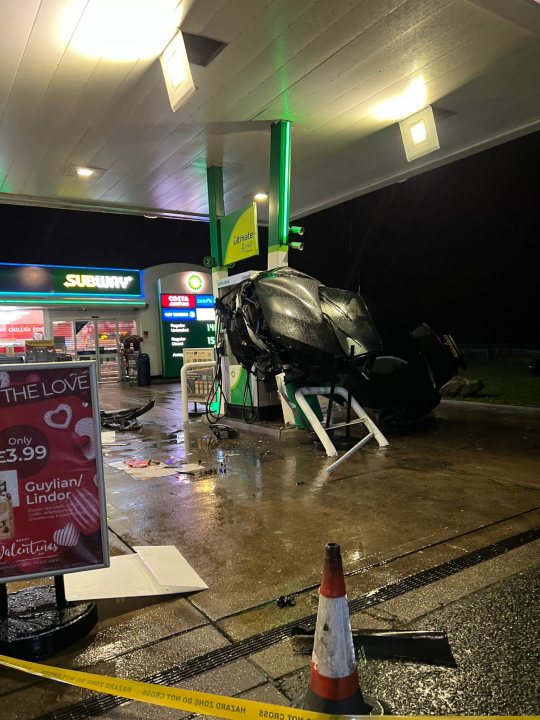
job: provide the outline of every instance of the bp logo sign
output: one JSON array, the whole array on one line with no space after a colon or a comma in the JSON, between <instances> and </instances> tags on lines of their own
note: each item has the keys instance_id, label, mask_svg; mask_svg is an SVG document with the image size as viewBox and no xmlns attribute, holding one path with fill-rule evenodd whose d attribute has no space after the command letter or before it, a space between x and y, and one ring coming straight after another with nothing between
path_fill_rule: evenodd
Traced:
<instances>
[{"instance_id":1,"label":"bp logo sign","mask_svg":"<svg viewBox=\"0 0 540 720\"><path fill-rule=\"evenodd\" d=\"M201 291L204 285L204 280L202 276L198 273L189 273L186 279L186 284L189 290L195 293Z\"/></svg>"}]
</instances>

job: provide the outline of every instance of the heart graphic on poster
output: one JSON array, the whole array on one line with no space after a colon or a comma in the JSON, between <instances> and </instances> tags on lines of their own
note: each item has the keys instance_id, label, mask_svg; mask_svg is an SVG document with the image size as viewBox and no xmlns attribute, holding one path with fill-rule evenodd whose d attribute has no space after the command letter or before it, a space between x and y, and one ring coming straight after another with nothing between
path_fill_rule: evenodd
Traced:
<instances>
[{"instance_id":1,"label":"heart graphic on poster","mask_svg":"<svg viewBox=\"0 0 540 720\"><path fill-rule=\"evenodd\" d=\"M55 410L51 410L45 413L44 420L49 427L57 429L67 429L71 423L72 417L72 410L70 406L64 403L60 403Z\"/></svg>"},{"instance_id":2,"label":"heart graphic on poster","mask_svg":"<svg viewBox=\"0 0 540 720\"><path fill-rule=\"evenodd\" d=\"M100 526L99 501L96 493L89 489L83 488L73 492L68 501L71 515L75 523L82 533L87 535L98 530Z\"/></svg>"},{"instance_id":3,"label":"heart graphic on poster","mask_svg":"<svg viewBox=\"0 0 540 720\"><path fill-rule=\"evenodd\" d=\"M76 436L75 442L76 446L80 448L86 460L94 460L96 456L94 438L94 423L93 418L83 418L77 422L74 429Z\"/></svg>"},{"instance_id":4,"label":"heart graphic on poster","mask_svg":"<svg viewBox=\"0 0 540 720\"><path fill-rule=\"evenodd\" d=\"M73 522L70 522L62 528L55 531L53 535L54 542L58 545L64 547L72 547L76 546L80 538L80 534L79 530Z\"/></svg>"}]
</instances>

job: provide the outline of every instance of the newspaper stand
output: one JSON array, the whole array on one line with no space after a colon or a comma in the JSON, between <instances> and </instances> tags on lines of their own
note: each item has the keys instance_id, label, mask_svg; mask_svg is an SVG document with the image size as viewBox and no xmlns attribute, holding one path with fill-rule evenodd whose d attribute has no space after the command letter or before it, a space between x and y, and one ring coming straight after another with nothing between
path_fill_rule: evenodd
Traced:
<instances>
[{"instance_id":1,"label":"newspaper stand","mask_svg":"<svg viewBox=\"0 0 540 720\"><path fill-rule=\"evenodd\" d=\"M185 348L183 352L184 355L183 362L185 370L181 375L184 403L186 407L188 402L194 403L194 409L187 414L192 417L196 417L204 414L204 409L199 410L197 406L198 403L205 405L212 390L214 369L214 352L213 348ZM202 367L196 367L199 363Z\"/></svg>"}]
</instances>

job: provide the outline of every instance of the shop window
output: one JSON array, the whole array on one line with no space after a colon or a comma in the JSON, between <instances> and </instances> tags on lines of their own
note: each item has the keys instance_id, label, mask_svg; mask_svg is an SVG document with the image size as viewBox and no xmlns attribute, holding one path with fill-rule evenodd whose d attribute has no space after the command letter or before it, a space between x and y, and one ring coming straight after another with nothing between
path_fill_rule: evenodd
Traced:
<instances>
[{"instance_id":1,"label":"shop window","mask_svg":"<svg viewBox=\"0 0 540 720\"><path fill-rule=\"evenodd\" d=\"M0 354L4 355L9 354L24 352L24 342L27 340L41 340L45 338L44 319L44 315L43 310L32 308L9 306L0 309Z\"/></svg>"}]
</instances>

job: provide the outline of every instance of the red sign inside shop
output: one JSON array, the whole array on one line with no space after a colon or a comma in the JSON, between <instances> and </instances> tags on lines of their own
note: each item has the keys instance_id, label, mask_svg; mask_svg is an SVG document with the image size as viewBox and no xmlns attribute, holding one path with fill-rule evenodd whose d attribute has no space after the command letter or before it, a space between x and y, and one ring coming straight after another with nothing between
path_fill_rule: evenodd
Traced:
<instances>
[{"instance_id":1,"label":"red sign inside shop","mask_svg":"<svg viewBox=\"0 0 540 720\"><path fill-rule=\"evenodd\" d=\"M162 308L196 308L196 302L195 295L185 294L161 294L161 304Z\"/></svg>"},{"instance_id":2,"label":"red sign inside shop","mask_svg":"<svg viewBox=\"0 0 540 720\"><path fill-rule=\"evenodd\" d=\"M6 365L0 369L0 582L50 575L108 565L107 529L95 367L92 363L65 363L60 366L48 364Z\"/></svg>"},{"instance_id":3,"label":"red sign inside shop","mask_svg":"<svg viewBox=\"0 0 540 720\"><path fill-rule=\"evenodd\" d=\"M15 341L35 339L40 339L44 337L44 326L43 311L31 309L29 310L19 308L12 310L0 310L0 340L10 340Z\"/></svg>"}]
</instances>

